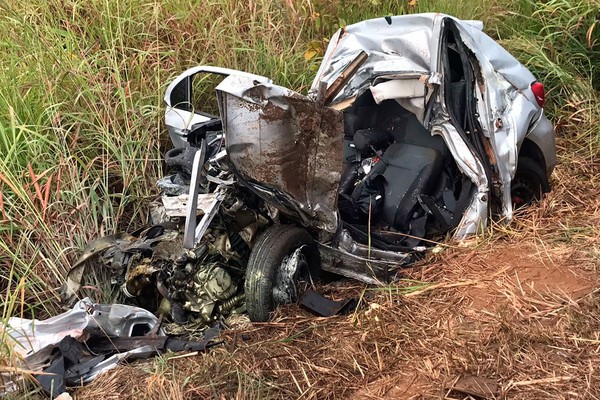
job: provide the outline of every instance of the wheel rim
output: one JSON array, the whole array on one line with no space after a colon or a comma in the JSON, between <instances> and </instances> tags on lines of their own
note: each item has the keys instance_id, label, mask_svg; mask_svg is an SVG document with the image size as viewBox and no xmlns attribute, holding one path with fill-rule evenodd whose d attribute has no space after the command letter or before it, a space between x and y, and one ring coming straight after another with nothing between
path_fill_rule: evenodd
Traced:
<instances>
[{"instance_id":1,"label":"wheel rim","mask_svg":"<svg viewBox=\"0 0 600 400\"><path fill-rule=\"evenodd\" d=\"M305 246L301 246L285 257L282 262L277 271L275 282L273 288L273 300L276 306L296 302L298 295L298 277L303 273L308 270L308 262L304 250Z\"/></svg>"}]
</instances>

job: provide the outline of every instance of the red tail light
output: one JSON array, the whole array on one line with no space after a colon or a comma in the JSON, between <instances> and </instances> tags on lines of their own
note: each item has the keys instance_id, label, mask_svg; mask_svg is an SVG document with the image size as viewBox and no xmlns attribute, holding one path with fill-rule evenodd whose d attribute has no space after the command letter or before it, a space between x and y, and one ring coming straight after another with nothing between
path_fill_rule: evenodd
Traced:
<instances>
[{"instance_id":1,"label":"red tail light","mask_svg":"<svg viewBox=\"0 0 600 400\"><path fill-rule=\"evenodd\" d=\"M543 108L545 101L545 92L543 84L539 82L535 82L531 84L531 89L539 106Z\"/></svg>"}]
</instances>

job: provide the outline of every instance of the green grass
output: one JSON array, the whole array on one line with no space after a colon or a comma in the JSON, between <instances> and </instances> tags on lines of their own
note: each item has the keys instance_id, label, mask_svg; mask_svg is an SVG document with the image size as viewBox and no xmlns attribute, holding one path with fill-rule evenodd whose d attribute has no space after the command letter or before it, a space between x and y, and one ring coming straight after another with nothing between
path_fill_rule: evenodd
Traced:
<instances>
[{"instance_id":1,"label":"green grass","mask_svg":"<svg viewBox=\"0 0 600 400\"><path fill-rule=\"evenodd\" d=\"M547 87L548 111L568 152L562 158L582 157L594 161L600 149L600 36L599 7L596 0L443 1L425 0L415 2L395 0L257 0L242 2L227 0L186 1L182 0L77 1L33 0L26 2L7 0L0 3L0 227L0 289L3 301L2 320L12 315L44 316L58 311L58 289L81 248L92 238L139 226L147 219L149 201L156 195L155 180L162 175L162 154L169 142L162 125L164 88L173 78L187 68L199 64L210 64L243 70L271 77L278 83L304 92L308 89L330 35L341 26L372 17L404 13L440 11L468 19L483 19L486 31L513 52ZM305 59L307 49L317 49L313 58Z\"/></svg>"},{"instance_id":2,"label":"green grass","mask_svg":"<svg viewBox=\"0 0 600 400\"><path fill-rule=\"evenodd\" d=\"M596 0L562 0L540 1L529 0L520 2L525 14L511 14L501 27L505 35L500 42L514 52L526 66L530 68L545 86L548 102L547 111L554 120L558 133L572 143L569 150L575 152L582 152L593 159L600 149L600 129L598 125L598 116L600 112L600 5Z\"/></svg>"}]
</instances>

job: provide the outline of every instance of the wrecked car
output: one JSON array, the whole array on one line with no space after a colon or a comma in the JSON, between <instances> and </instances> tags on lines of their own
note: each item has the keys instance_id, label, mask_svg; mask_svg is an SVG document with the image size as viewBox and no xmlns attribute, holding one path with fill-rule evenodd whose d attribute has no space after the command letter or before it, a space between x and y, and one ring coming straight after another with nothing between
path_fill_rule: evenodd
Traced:
<instances>
[{"instance_id":1,"label":"wrecked car","mask_svg":"<svg viewBox=\"0 0 600 400\"><path fill-rule=\"evenodd\" d=\"M131 297L132 268L143 260L154 265L146 274L169 304L170 315L175 321L191 314L209 321L235 310L246 310L251 320L264 322L276 306L297 301L304 282L311 284L321 270L375 284L391 281L399 267L410 264L429 248L448 237L459 240L482 230L491 219L510 221L515 208L528 204L550 190L549 177L557 161L553 128L544 113L544 87L529 71L484 32L479 21L462 21L444 14L418 14L367 20L341 29L332 37L307 96L274 84L269 78L219 67L201 66L184 71L166 89L166 125L174 147L164 158L174 173L158 181L163 194L161 210L153 212L154 223L186 221L179 244L182 249L176 256L157 257L154 246L143 246L149 237L130 238L126 246L103 257L127 272L119 283ZM216 75L222 78L215 88L216 105L201 97ZM131 250L133 242L142 250Z\"/></svg>"}]
</instances>

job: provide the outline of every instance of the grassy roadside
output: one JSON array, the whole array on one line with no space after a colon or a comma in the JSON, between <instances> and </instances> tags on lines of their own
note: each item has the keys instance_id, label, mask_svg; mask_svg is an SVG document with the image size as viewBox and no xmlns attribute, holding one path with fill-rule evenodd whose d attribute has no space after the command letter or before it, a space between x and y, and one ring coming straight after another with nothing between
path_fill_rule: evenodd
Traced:
<instances>
[{"instance_id":1,"label":"grassy roadside","mask_svg":"<svg viewBox=\"0 0 600 400\"><path fill-rule=\"evenodd\" d=\"M178 0L154 1L131 0L120 2L96 0L88 2L50 0L23 2L8 0L0 4L0 72L0 225L0 292L3 298L2 319L12 315L41 316L57 312L57 289L79 250L91 238L140 225L146 218L148 201L156 194L153 184L162 171L161 154L166 137L162 128L162 96L166 83L187 67L205 63L244 70L272 77L277 83L303 91L308 87L326 40L337 27L371 17L408 12L439 11L470 19L483 19L487 31L530 67L546 86L549 112L558 130L561 165L553 181L561 194L577 196L597 193L598 153L600 149L600 37L599 6L595 0L441 2L437 1L341 0L258 0L247 2L209 0L200 4ZM562 210L564 229L555 230L556 235L575 235L574 228L594 210L574 208ZM1 349L0 365L10 363L5 347ZM527 220L519 229L532 229L533 221Z\"/></svg>"}]
</instances>

